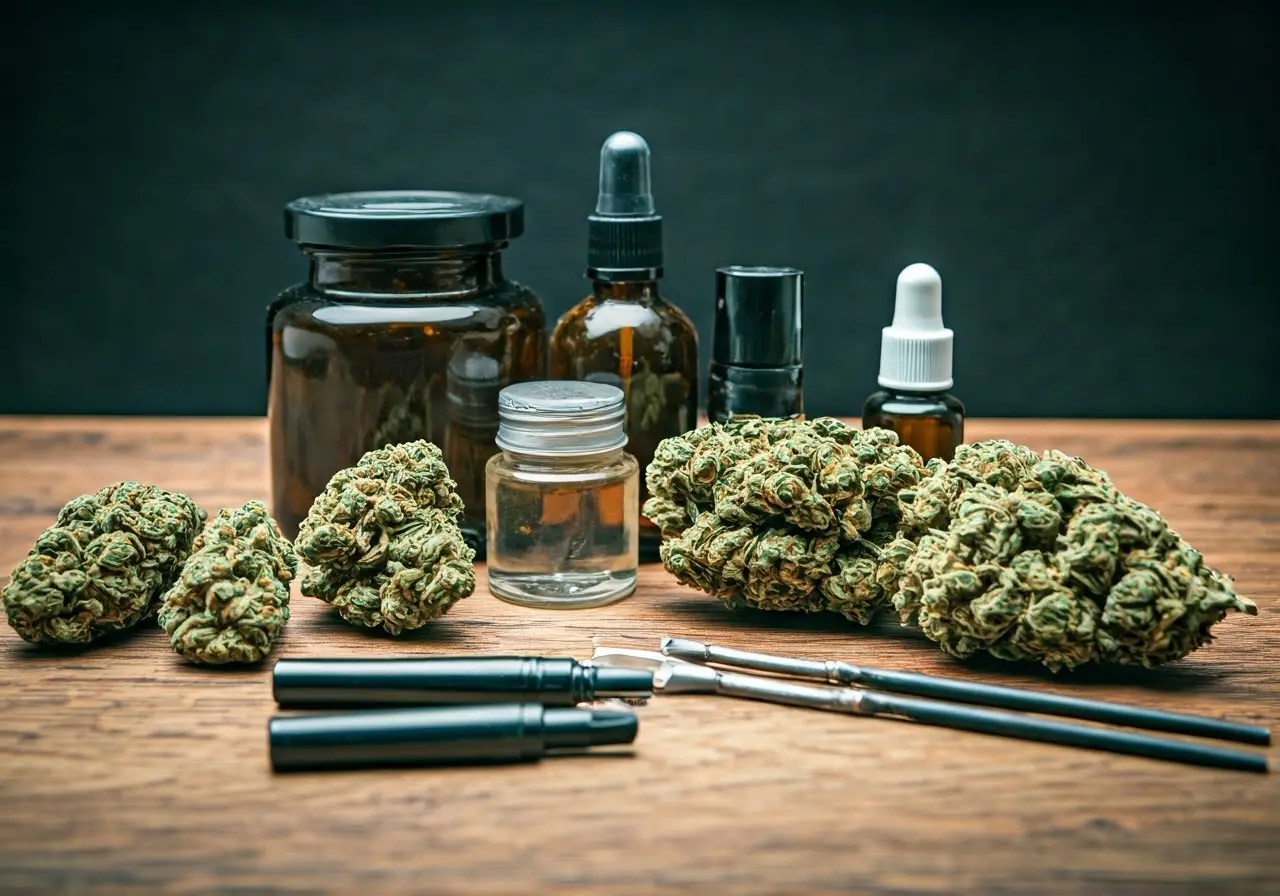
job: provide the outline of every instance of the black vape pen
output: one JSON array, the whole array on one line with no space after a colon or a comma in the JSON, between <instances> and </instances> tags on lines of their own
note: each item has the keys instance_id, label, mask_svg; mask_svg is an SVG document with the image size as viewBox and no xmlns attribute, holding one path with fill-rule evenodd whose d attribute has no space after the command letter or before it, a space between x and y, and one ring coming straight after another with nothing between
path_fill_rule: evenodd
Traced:
<instances>
[{"instance_id":1,"label":"black vape pen","mask_svg":"<svg viewBox=\"0 0 1280 896\"><path fill-rule=\"evenodd\" d=\"M506 703L471 706L370 710L332 714L306 714L271 718L268 731L271 763L274 771L293 771L388 766L531 762L539 759L549 750L581 750L595 745L631 744L638 730L637 717L628 711L549 707L534 703Z\"/></svg>"},{"instance_id":2,"label":"black vape pen","mask_svg":"<svg viewBox=\"0 0 1280 896\"><path fill-rule=\"evenodd\" d=\"M530 701L548 706L570 706L602 698L644 698L652 695L652 670L587 666L571 658L547 657L437 657L392 659L281 659L273 669L273 695L282 708L452 705Z\"/></svg>"}]
</instances>

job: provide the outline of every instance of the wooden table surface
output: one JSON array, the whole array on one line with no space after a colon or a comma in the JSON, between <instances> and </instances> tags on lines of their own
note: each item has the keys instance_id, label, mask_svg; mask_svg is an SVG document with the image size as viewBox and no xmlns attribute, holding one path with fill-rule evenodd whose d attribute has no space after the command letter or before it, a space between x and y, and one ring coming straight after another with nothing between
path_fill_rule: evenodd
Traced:
<instances>
[{"instance_id":1,"label":"wooden table surface","mask_svg":"<svg viewBox=\"0 0 1280 896\"><path fill-rule=\"evenodd\" d=\"M645 705L634 755L549 760L532 766L274 775L268 765L269 670L195 669L175 656L159 628L149 625L115 643L66 654L28 646L5 626L0 640L0 890L175 890L631 893L663 887L692 892L1276 892L1280 885L1280 778L1197 768L882 720L866 720L722 698L674 696ZM613 607L577 612L535 611L499 603L482 586L442 621L400 640L354 629L319 602L294 593L293 618L273 657L511 653L589 656L593 637L683 635L739 646L1024 685L1280 726L1280 424L974 421L970 438L998 436L1081 455L1111 473L1119 487L1154 506L1261 608L1258 616L1226 619L1214 644L1166 668L1053 675L992 661L960 663L896 624L861 630L836 618L730 613L717 602L676 586L660 567L647 567L634 598ZM262 420L60 420L0 418L0 571L10 571L67 498L132 477L188 493L209 510L267 495Z\"/></svg>"}]
</instances>

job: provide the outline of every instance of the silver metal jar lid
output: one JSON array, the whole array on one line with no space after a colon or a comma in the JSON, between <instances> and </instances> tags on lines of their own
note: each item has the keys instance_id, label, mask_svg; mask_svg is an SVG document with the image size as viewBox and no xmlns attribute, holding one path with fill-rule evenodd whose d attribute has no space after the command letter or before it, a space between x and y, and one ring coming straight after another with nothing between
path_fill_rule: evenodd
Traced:
<instances>
[{"instance_id":1,"label":"silver metal jar lid","mask_svg":"<svg viewBox=\"0 0 1280 896\"><path fill-rule=\"evenodd\" d=\"M607 384L561 380L515 383L501 390L498 400L499 426L495 441L500 449L528 455L580 456L607 452L625 447L628 439L623 428L625 417L625 396L619 388Z\"/></svg>"}]
</instances>

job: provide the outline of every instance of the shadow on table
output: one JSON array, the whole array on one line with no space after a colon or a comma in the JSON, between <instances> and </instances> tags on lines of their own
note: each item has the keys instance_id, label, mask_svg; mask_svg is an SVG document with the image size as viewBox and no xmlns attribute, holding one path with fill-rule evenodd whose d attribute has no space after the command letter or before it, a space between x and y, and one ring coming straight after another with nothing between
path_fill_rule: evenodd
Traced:
<instances>
[{"instance_id":1,"label":"shadow on table","mask_svg":"<svg viewBox=\"0 0 1280 896\"><path fill-rule=\"evenodd\" d=\"M1148 690L1177 693L1227 685L1242 673L1229 669L1179 662L1152 669L1130 666L1088 666L1069 671L1055 673L1038 664L1030 662L1012 662L985 655L962 660L952 659L956 666L987 678L993 678L1002 674L1015 674L1054 683L1101 687L1121 685L1140 687Z\"/></svg>"},{"instance_id":2,"label":"shadow on table","mask_svg":"<svg viewBox=\"0 0 1280 896\"><path fill-rule=\"evenodd\" d=\"M378 642L402 644L438 644L445 645L474 640L474 628L492 625L489 621L472 619L452 620L447 616L436 619L417 629L407 630L398 635L392 635L383 629L354 625L344 620L337 609L331 607L309 622L308 628L314 633L326 635L352 634L358 638Z\"/></svg>"},{"instance_id":3,"label":"shadow on table","mask_svg":"<svg viewBox=\"0 0 1280 896\"><path fill-rule=\"evenodd\" d=\"M63 660L100 652L113 647L131 646L150 637L163 638L164 634L152 619L131 628L105 634L88 643L31 643L23 640L14 633L14 637L6 640L4 646L10 653L24 661ZM167 639L164 644L165 649L169 649Z\"/></svg>"}]
</instances>

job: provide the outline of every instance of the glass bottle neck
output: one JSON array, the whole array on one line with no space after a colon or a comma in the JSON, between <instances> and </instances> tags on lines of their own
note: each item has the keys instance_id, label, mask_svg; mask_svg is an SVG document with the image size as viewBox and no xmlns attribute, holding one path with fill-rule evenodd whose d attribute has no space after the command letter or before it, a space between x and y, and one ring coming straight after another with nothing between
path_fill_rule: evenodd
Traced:
<instances>
[{"instance_id":1,"label":"glass bottle neck","mask_svg":"<svg viewBox=\"0 0 1280 896\"><path fill-rule=\"evenodd\" d=\"M650 280L642 281L615 281L593 280L593 296L598 299L606 299L616 301L650 302L660 300L661 298L657 281Z\"/></svg>"},{"instance_id":2,"label":"glass bottle neck","mask_svg":"<svg viewBox=\"0 0 1280 896\"><path fill-rule=\"evenodd\" d=\"M319 292L341 298L374 298L385 296L401 300L408 298L428 299L473 294L491 289L502 280L501 251L505 243L488 246L433 250L422 249L357 251L313 248L307 250L311 257L310 284Z\"/></svg>"}]
</instances>

